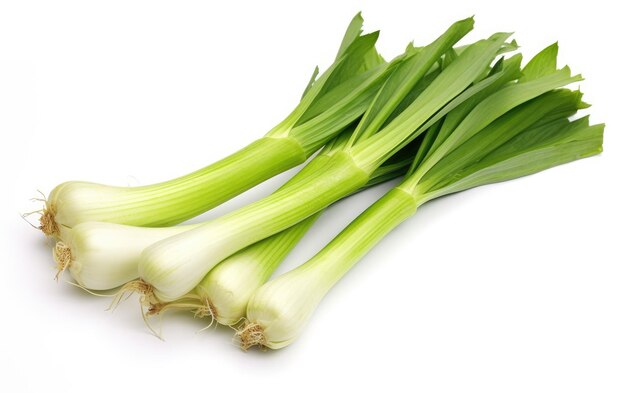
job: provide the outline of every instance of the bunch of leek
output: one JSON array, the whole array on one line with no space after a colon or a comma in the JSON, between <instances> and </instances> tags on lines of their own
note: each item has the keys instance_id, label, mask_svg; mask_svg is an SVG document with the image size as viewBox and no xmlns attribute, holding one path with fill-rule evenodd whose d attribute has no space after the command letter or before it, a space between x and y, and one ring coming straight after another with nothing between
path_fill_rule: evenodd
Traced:
<instances>
[{"instance_id":1,"label":"bunch of leek","mask_svg":"<svg viewBox=\"0 0 626 393\"><path fill-rule=\"evenodd\" d=\"M338 280L375 245L394 228L414 214L419 206L437 197L491 183L504 181L537 172L558 165L597 154L602 151L603 125L589 125L587 116L573 121L568 118L585 106L580 92L557 88L580 79L579 75L572 77L568 68L556 69L557 45L552 45L533 58L523 70L518 80L505 86L479 102L470 100L448 114L438 129L431 129L405 180L366 210L315 256L306 263L266 284L253 294L247 307L247 321L237 334L243 348L259 345L271 348L281 348L290 344L297 338L318 304Z\"/></svg>"},{"instance_id":2,"label":"bunch of leek","mask_svg":"<svg viewBox=\"0 0 626 393\"><path fill-rule=\"evenodd\" d=\"M54 257L57 262L59 272L68 269L75 280L83 287L94 290L102 290L114 288L136 278L138 274L137 265L140 253L147 247L156 242L201 226L195 225L159 228L150 228L96 221L86 221L70 227L64 225L60 227L61 240L54 249ZM386 96L376 93L376 102L388 99L387 104L380 109L376 121L380 123L386 118L380 115L384 112L388 115L409 104L401 101L410 93L414 94L421 91L439 74L437 63L441 55L472 28L473 20L469 19L457 23L450 28L448 32L432 45L438 45L430 50L429 57L425 60L421 53L422 49L410 47L407 52L385 66L385 72L377 76L378 83L384 82L381 90ZM359 131L363 134L363 127L352 132L347 131L325 146L322 152L312 160L299 175L280 190L291 189L294 184L303 183L301 179L317 177L324 172L327 163L334 154L341 151ZM403 164L391 160L391 164L375 169L369 177L370 184L385 180L391 175L397 176L397 171ZM362 20L358 14L351 24L341 46L340 53L345 51L346 43L355 32L360 30ZM317 87L319 79L307 87L304 96ZM129 288L149 289L149 286L131 284ZM376 127L370 126L370 132L374 131ZM372 109L367 109L368 113L372 114Z\"/></svg>"},{"instance_id":3,"label":"bunch of leek","mask_svg":"<svg viewBox=\"0 0 626 393\"><path fill-rule=\"evenodd\" d=\"M279 233L245 248L222 261L210 271L192 291L172 302L150 304L150 313L158 313L170 308L195 310L195 315L209 315L223 325L233 325L245 318L245 308L252 293L268 280L277 267L319 216L320 211ZM459 50L457 49L441 57L439 63L422 78L413 73L411 62L400 65L385 84L387 94L378 96L368 110L364 119L376 117L386 125L407 108L437 77ZM439 111L424 127L434 124L453 108L472 95L476 98L481 90L483 95L515 77L515 61L509 61L505 71L474 89L470 94L459 97L454 103ZM346 132L339 138L325 147L316 159L323 159L325 164L333 154L344 149L359 129L366 126L368 120L363 120L352 133ZM399 167L404 161L394 164L386 163L374 172L374 176L368 184L375 183L380 177L379 173L388 173L387 168ZM463 20L454 25L451 30L463 25L469 26L472 20ZM503 63L499 62L493 73L503 70ZM419 51L409 45L406 55ZM505 51L515 48L515 45L503 47L499 51ZM399 106L381 104L390 102L400 102ZM401 166L400 170L405 173L407 168ZM415 144L419 145L423 139L418 139ZM409 153L415 155L415 151L411 149ZM417 61L418 57L414 57L412 61ZM397 177L397 170L392 174ZM373 133L379 130L371 129Z\"/></svg>"},{"instance_id":4,"label":"bunch of leek","mask_svg":"<svg viewBox=\"0 0 626 393\"><path fill-rule=\"evenodd\" d=\"M540 51L522 70L520 54L494 61L500 54L517 49L515 41L508 42L510 34L500 33L466 46L454 46L474 27L472 17L454 23L441 36L425 47L408 46L403 54L386 63L374 48L379 33L362 35L362 18L358 14L350 23L333 64L318 77L317 68L298 105L289 116L260 139L232 155L192 174L152 186L123 188L80 182L63 183L52 191L41 218L41 230L59 240L53 249L59 272L68 269L79 286L97 291L121 287L118 297L126 290L139 291L151 314L174 308L193 309L197 315L209 315L220 323L239 326L237 336L244 350L254 345L281 349L296 339L321 300L339 279L383 237L427 202L438 197L482 185L516 178L602 152L603 125L589 125L587 117L571 120L578 110L586 107L580 92L563 88L582 79L579 75L572 76L568 67L556 68L557 44ZM311 260L270 282L270 276L328 206L362 189L402 175L405 179L359 216ZM320 151L301 171L270 196L211 221L194 225L172 226L212 208L259 183L308 159L315 151Z\"/></svg>"},{"instance_id":5,"label":"bunch of leek","mask_svg":"<svg viewBox=\"0 0 626 393\"><path fill-rule=\"evenodd\" d=\"M142 227L111 223L90 221L78 224L72 228L63 228L63 240L56 243L53 249L53 257L57 265L57 277L67 269L79 286L89 290L109 290L123 285L138 278L138 264L141 253L145 248L156 242L199 226L201 224L192 224L158 228ZM276 259L276 253L282 253L284 257L315 219L312 217L265 241L265 247L260 244L252 246L245 253L262 249ZM365 187L369 187L402 175L411 164L411 156L407 153L415 150L410 146L405 151L400 152L376 171ZM329 144L284 186L288 186L323 167L332 145ZM293 244L288 246L285 242Z\"/></svg>"},{"instance_id":6,"label":"bunch of leek","mask_svg":"<svg viewBox=\"0 0 626 393\"><path fill-rule=\"evenodd\" d=\"M161 303L149 296L144 300L156 302L145 304L149 308L148 315L157 314L169 309L183 309L192 310L196 316L209 316L222 325L234 325L243 319L248 301L253 292L266 282L285 258L312 226L324 211L322 210L281 232L260 241L228 257L211 270L193 290L182 297L167 303ZM402 176L410 166L419 144L414 143L408 146L376 170L362 189ZM333 152L341 148L352 131L349 130L327 146L300 172L282 187L288 187L323 168ZM141 285L137 288L143 289Z\"/></svg>"},{"instance_id":7,"label":"bunch of leek","mask_svg":"<svg viewBox=\"0 0 626 393\"><path fill-rule=\"evenodd\" d=\"M404 81L420 81L438 60L473 27L473 19L468 19L456 23L430 45L413 51L396 62L393 72L378 93L351 136L341 148L331 154L323 169L309 177L256 202L185 232L157 242L144 250L139 263L139 275L150 287L156 299L166 302L176 300L192 290L212 268L224 259L250 245L290 227L363 186L379 166L425 131L424 125L448 104L458 105L465 99L499 81L503 72L498 73L491 78L466 90L475 81L483 76L510 34L498 34L467 47L421 92L389 123L385 123L388 117L409 94L414 83L404 83Z\"/></svg>"}]
</instances>

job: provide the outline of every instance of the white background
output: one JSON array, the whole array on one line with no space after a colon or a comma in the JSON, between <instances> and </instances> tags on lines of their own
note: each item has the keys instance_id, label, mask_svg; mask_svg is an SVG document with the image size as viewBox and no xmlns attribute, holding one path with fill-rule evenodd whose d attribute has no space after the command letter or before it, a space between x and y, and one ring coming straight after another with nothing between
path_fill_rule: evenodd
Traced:
<instances>
[{"instance_id":1,"label":"white background","mask_svg":"<svg viewBox=\"0 0 626 393\"><path fill-rule=\"evenodd\" d=\"M626 392L626 273L624 188L626 157L621 12L604 2L377 1L254 2L160 1L118 1L4 1L0 7L0 118L2 282L0 289L0 390L6 392L77 391L282 391L315 392L339 390L457 392ZM362 9L367 30L383 29L378 47L388 59L404 48L409 40L427 44L455 20L476 14L477 25L467 42L498 31L513 31L527 57L556 40L560 40L560 61L587 77L582 85L594 122L607 122L604 154L518 180L472 190L430 203L376 247L324 300L300 340L287 349L273 352L241 351L230 342L232 333L227 327L195 334L206 323L187 314L169 315L163 322L164 343L147 333L133 298L113 313L105 312L109 299L92 297L62 282L54 283L51 253L42 236L21 220L18 213L41 207L27 200L65 180L78 179L121 185L147 184L181 175L231 153L266 132L294 106L314 66L330 64L349 19ZM306 260L363 209L384 192L388 185L358 195L331 208L279 270L283 272ZM202 217L213 217L270 193L294 171L275 178Z\"/></svg>"}]
</instances>

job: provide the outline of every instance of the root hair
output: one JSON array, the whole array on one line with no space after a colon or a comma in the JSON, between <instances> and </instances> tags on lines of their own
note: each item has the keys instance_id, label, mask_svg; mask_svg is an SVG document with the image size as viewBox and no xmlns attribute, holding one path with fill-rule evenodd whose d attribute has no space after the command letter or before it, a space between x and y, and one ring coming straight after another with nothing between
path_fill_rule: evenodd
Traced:
<instances>
[{"instance_id":1,"label":"root hair","mask_svg":"<svg viewBox=\"0 0 626 393\"><path fill-rule=\"evenodd\" d=\"M55 280L57 281L64 271L71 265L73 258L70 247L63 242L60 241L55 244L53 251L53 257L56 264L57 271L55 275Z\"/></svg>"},{"instance_id":2,"label":"root hair","mask_svg":"<svg viewBox=\"0 0 626 393\"><path fill-rule=\"evenodd\" d=\"M198 331L196 332L198 333L202 332L208 329L215 324L215 327L217 327L217 313L215 308L208 298L203 299L203 305L197 308L194 314L194 318L201 318L210 317L210 323L206 326Z\"/></svg>"},{"instance_id":3,"label":"root hair","mask_svg":"<svg viewBox=\"0 0 626 393\"><path fill-rule=\"evenodd\" d=\"M153 304L157 304L159 303L154 294L154 290L153 286L139 278L138 280L131 281L122 286L119 291L115 295L113 301L107 310L115 310L120 303L126 300L134 293L138 293L140 296L140 304L144 307L148 308Z\"/></svg>"},{"instance_id":4,"label":"root hair","mask_svg":"<svg viewBox=\"0 0 626 393\"><path fill-rule=\"evenodd\" d=\"M262 327L257 323L246 322L243 323L242 327L237 330L235 334L235 338L238 342L241 349L245 351L254 346L258 346L262 348L265 348L267 341Z\"/></svg>"},{"instance_id":5,"label":"root hair","mask_svg":"<svg viewBox=\"0 0 626 393\"><path fill-rule=\"evenodd\" d=\"M39 219L39 228L47 237L58 235L59 233L59 228L57 223L55 219L56 212L56 208L52 205L48 205L43 210Z\"/></svg>"}]
</instances>

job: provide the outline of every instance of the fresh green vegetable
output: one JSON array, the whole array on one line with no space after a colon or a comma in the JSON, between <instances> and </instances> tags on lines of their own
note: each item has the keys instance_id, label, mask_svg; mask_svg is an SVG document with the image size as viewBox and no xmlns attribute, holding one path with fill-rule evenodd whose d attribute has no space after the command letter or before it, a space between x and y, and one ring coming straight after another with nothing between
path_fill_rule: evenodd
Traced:
<instances>
[{"instance_id":1,"label":"fresh green vegetable","mask_svg":"<svg viewBox=\"0 0 626 393\"><path fill-rule=\"evenodd\" d=\"M210 271L196 287L194 291L175 301L167 304L155 304L151 306L151 314L159 313L170 308L193 310L196 316L210 316L222 324L233 325L244 319L246 306L253 293L267 281L278 266L321 213L321 211L280 233L258 242L227 258ZM383 173L394 167L399 167L404 175L406 171L405 162L418 160L426 151L426 147L431 146L431 140L441 125L440 118L464 98L461 98L430 120L427 124L433 124L423 137L414 142L420 149L404 149L409 153L395 155L397 163L387 162L375 171L374 178L367 184L376 183ZM500 60L493 68L485 80L475 86L476 93L472 97L473 102L518 76L521 56L515 56L507 61ZM440 67L438 67L420 81L386 121L388 123L412 102L440 73ZM345 146L346 141L339 139L327 147L322 153L327 155ZM442 61L439 65L443 67L450 62Z\"/></svg>"},{"instance_id":2,"label":"fresh green vegetable","mask_svg":"<svg viewBox=\"0 0 626 393\"><path fill-rule=\"evenodd\" d=\"M448 114L423 154L418 154L414 164L404 181L389 192L364 212L313 258L299 267L266 284L253 294L247 306L247 322L237 334L243 348L258 345L274 348L281 348L290 344L297 338L321 300L340 278L375 245L396 226L413 215L418 207L435 198L474 187L524 176L558 165L602 152L603 125L589 125L587 117L572 121L568 118L586 106L581 100L582 93L558 88L581 79L571 75L568 68L556 69L556 44L545 49L529 62L518 81L507 85L478 102L469 101Z\"/></svg>"},{"instance_id":3,"label":"fresh green vegetable","mask_svg":"<svg viewBox=\"0 0 626 393\"><path fill-rule=\"evenodd\" d=\"M306 181L281 190L268 197L186 232L158 242L144 250L139 265L140 277L153 288L155 296L162 301L172 301L183 296L196 286L206 274L220 261L251 244L284 230L363 186L378 167L390 157L417 137L421 126L485 73L509 34L499 34L489 39L480 41L465 50L401 113L384 127L384 121L410 91L410 87L422 78L441 56L472 28L473 20L468 19L456 23L431 44L403 58L399 63L368 109L345 147L333 154L324 169Z\"/></svg>"},{"instance_id":4,"label":"fresh green vegetable","mask_svg":"<svg viewBox=\"0 0 626 393\"><path fill-rule=\"evenodd\" d=\"M379 32L362 35L362 19L359 13L352 21L347 30L334 63L316 79L316 71L299 104L287 117L263 137L237 152L211 165L192 173L166 182L140 187L116 187L84 182L70 181L57 186L50 194L40 220L40 229L47 235L58 237L62 227L71 228L82 222L94 221L109 222L131 225L157 227L177 224L212 208L275 175L304 162L308 157L364 113L389 72L388 66L374 48Z\"/></svg>"},{"instance_id":5,"label":"fresh green vegetable","mask_svg":"<svg viewBox=\"0 0 626 393\"><path fill-rule=\"evenodd\" d=\"M148 246L166 238L193 229L201 224L195 224L158 228L139 227L105 222L85 222L70 228L61 228L62 241L57 242L53 250L53 256L57 264L57 278L63 271L68 270L73 278L81 287L91 290L106 290L118 287L138 278L138 262L142 251ZM411 156L405 153L396 155L376 172L367 187L401 175L411 163ZM285 185L289 185L322 168L328 156L326 152L330 150L330 145L319 155L314 158ZM276 244L276 240L281 239L285 241L293 238L293 234L277 234L272 246L264 246L265 250L288 247L291 249L294 245ZM294 226L284 232L299 232L298 227ZM296 225L306 225L305 221ZM310 223L315 220L311 216Z\"/></svg>"},{"instance_id":6,"label":"fresh green vegetable","mask_svg":"<svg viewBox=\"0 0 626 393\"><path fill-rule=\"evenodd\" d=\"M157 314L169 309L191 309L196 316L210 316L219 323L227 325L236 324L244 318L246 306L252 293L267 281L286 256L324 211L320 211L279 233L256 243L238 252L222 261L206 275L194 290L176 301L165 304L151 304L149 314ZM404 174L413 160L417 151L413 146L398 153L375 171L367 186ZM442 69L451 62L440 61L438 65L419 81L385 121L386 125L399 114L438 76ZM345 132L342 136L325 147L316 159L329 160L332 154L346 146L352 134ZM412 144L418 146L426 141L419 138ZM417 50L410 45L408 51ZM499 62L497 70L503 64ZM320 161L319 166L323 165Z\"/></svg>"},{"instance_id":7,"label":"fresh green vegetable","mask_svg":"<svg viewBox=\"0 0 626 393\"><path fill-rule=\"evenodd\" d=\"M253 292L267 281L275 270L324 211L320 211L287 229L247 247L222 261L204 277L194 290L174 302L166 303L157 303L148 305L148 315L161 313L169 309L185 309L193 311L195 316L210 316L219 323L232 326L243 319L248 301ZM412 144L397 154L376 170L363 189L403 175L412 163L417 148ZM297 175L282 187L288 187L323 168L333 151L339 150L346 139L341 137L327 146ZM350 135L347 131L344 135ZM147 300L151 299L148 295Z\"/></svg>"},{"instance_id":8,"label":"fresh green vegetable","mask_svg":"<svg viewBox=\"0 0 626 393\"><path fill-rule=\"evenodd\" d=\"M429 45L417 47L410 43L402 54L387 63L375 49L378 33L362 34L363 19L358 13L349 25L333 63L321 75L316 67L298 104L288 116L264 136L222 160L190 174L159 184L129 188L71 181L55 187L41 212L40 230L57 240L52 251L60 274L66 269L86 291L119 288L112 303L116 304L129 292L139 292L144 317L171 309L190 309L198 316L209 316L220 323L237 327L236 337L244 350L256 345L276 349L294 343L326 294L371 248L424 204L436 198L475 187L525 176L568 162L598 154L602 151L604 124L590 125L588 117L580 117L578 111L587 108L580 91L565 88L583 78L557 66L558 45L546 47L522 68L522 55L499 56L519 48L506 32L461 47L457 44L473 27L473 17L456 22ZM368 187L404 175L403 180L359 216L315 256L297 268L270 281L274 271L329 205ZM318 152L303 168L272 195L209 222L190 225L172 226L212 208L272 176L306 161Z\"/></svg>"}]
</instances>

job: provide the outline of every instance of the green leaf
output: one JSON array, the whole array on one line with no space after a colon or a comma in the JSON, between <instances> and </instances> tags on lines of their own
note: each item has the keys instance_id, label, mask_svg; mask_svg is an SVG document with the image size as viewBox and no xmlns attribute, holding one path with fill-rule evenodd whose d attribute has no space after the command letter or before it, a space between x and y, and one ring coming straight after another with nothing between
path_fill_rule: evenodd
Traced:
<instances>
[{"instance_id":1,"label":"green leaf","mask_svg":"<svg viewBox=\"0 0 626 393\"><path fill-rule=\"evenodd\" d=\"M577 112L582 96L581 92L566 90L554 90L527 102L508 112L489 125L457 148L449 153L436 164L421 178L419 186L421 192L428 192L433 189L440 188L454 182L466 168L472 166L519 134L531 127L537 127L555 120L564 120Z\"/></svg>"},{"instance_id":2,"label":"green leaf","mask_svg":"<svg viewBox=\"0 0 626 393\"><path fill-rule=\"evenodd\" d=\"M438 76L442 72L437 64L436 67L427 73L415 86L404 98L396 107L383 124L381 128L384 128L409 106Z\"/></svg>"},{"instance_id":3,"label":"green leaf","mask_svg":"<svg viewBox=\"0 0 626 393\"><path fill-rule=\"evenodd\" d=\"M363 31L362 29L364 21L362 17L361 12L358 12L353 18L349 24L341 43L336 58L336 60L340 59L345 53L350 45L361 35Z\"/></svg>"},{"instance_id":4,"label":"green leaf","mask_svg":"<svg viewBox=\"0 0 626 393\"><path fill-rule=\"evenodd\" d=\"M409 52L395 68L364 115L355 132L351 144L367 138L377 132L406 96L413 90L415 86L444 53L450 50L454 44L472 30L474 23L472 17L454 23L438 38L433 42L419 51Z\"/></svg>"},{"instance_id":5,"label":"green leaf","mask_svg":"<svg viewBox=\"0 0 626 393\"><path fill-rule=\"evenodd\" d=\"M366 88L371 81L368 77L358 78L363 72L365 62L372 64L374 47L378 37L378 32L364 35L359 35L361 31L360 16L356 16L351 23L343 39L339 57L335 61L319 78L311 83L296 108L280 123L268 132L267 136L276 137L282 137L291 136L292 129L308 120L312 119L314 115L319 115L320 107L315 105L319 100L323 99L326 93L333 92L335 88L350 83L354 84L355 80L365 85L355 86L359 93ZM328 128L321 130L312 130L310 134L315 136L314 140L302 140L305 147L314 151L330 138L365 111L366 107L361 102L357 102L353 111L349 113L349 117L342 117L336 125L330 121L325 124ZM341 96L334 94L335 101L326 100L323 109L327 110L334 109L333 115L344 106L351 104ZM378 72L383 70L385 65L380 65ZM321 135L315 135L316 131L321 131ZM355 98L362 99L357 93Z\"/></svg>"},{"instance_id":6,"label":"green leaf","mask_svg":"<svg viewBox=\"0 0 626 393\"><path fill-rule=\"evenodd\" d=\"M442 69L444 69L454 61L458 56L457 52L452 48L446 52L440 60L439 62L441 70Z\"/></svg>"},{"instance_id":7,"label":"green leaf","mask_svg":"<svg viewBox=\"0 0 626 393\"><path fill-rule=\"evenodd\" d=\"M427 158L411 177L413 181L405 183L409 187L416 187L422 177L443 157L469 139L493 121L515 107L544 93L557 88L583 79L578 75L571 77L569 68L566 67L558 71L527 82L509 85L492 94L477 105L473 109L444 141Z\"/></svg>"},{"instance_id":8,"label":"green leaf","mask_svg":"<svg viewBox=\"0 0 626 393\"><path fill-rule=\"evenodd\" d=\"M340 59L336 60L338 64L328 78L324 85L320 90L320 94L324 94L349 79L364 71L364 65L367 57L370 61L372 50L375 50L375 45L379 37L379 32L376 31L371 33L361 36L354 40L344 53Z\"/></svg>"},{"instance_id":9,"label":"green leaf","mask_svg":"<svg viewBox=\"0 0 626 393\"><path fill-rule=\"evenodd\" d=\"M448 186L426 196L427 200L440 196L487 184L509 180L528 175L559 165L598 154L602 152L604 124L589 126L587 118L583 118L573 122L559 120L531 129L508 142L475 165L466 169L465 174L461 174L461 178Z\"/></svg>"},{"instance_id":10,"label":"green leaf","mask_svg":"<svg viewBox=\"0 0 626 393\"><path fill-rule=\"evenodd\" d=\"M385 59L380 55L375 47L373 47L364 55L363 59L362 64L358 71L360 72L364 72L371 69L375 68L382 64L386 63Z\"/></svg>"},{"instance_id":11,"label":"green leaf","mask_svg":"<svg viewBox=\"0 0 626 393\"><path fill-rule=\"evenodd\" d=\"M487 155L483 160L482 166L486 166L492 163L504 160L514 155L518 152L523 152L531 149L544 148L554 145L567 143L579 140L587 139L590 133L597 133L598 128L590 128L589 123L589 117L586 116L571 122L564 118L556 119L549 122L532 127L508 141L499 148Z\"/></svg>"},{"instance_id":12,"label":"green leaf","mask_svg":"<svg viewBox=\"0 0 626 393\"><path fill-rule=\"evenodd\" d=\"M456 128L467 115L470 112L484 99L500 89L506 84L512 81L520 76L520 66L522 58L522 54L518 54L506 60L500 59L493 67L485 81L478 84L478 86L485 85L477 94L466 100L447 115L441 128L427 155L428 156L440 146Z\"/></svg>"},{"instance_id":13,"label":"green leaf","mask_svg":"<svg viewBox=\"0 0 626 393\"><path fill-rule=\"evenodd\" d=\"M316 66L304 90L301 98L303 98L307 93L310 89L315 81L319 73L319 68L320 67Z\"/></svg>"},{"instance_id":14,"label":"green leaf","mask_svg":"<svg viewBox=\"0 0 626 393\"><path fill-rule=\"evenodd\" d=\"M510 52L515 51L519 49L519 45L515 39L514 39L510 42L504 42L500 48L497 53L497 55L501 55ZM454 48L454 52L455 51L457 56L462 54L470 45L462 45L464 46L459 46Z\"/></svg>"},{"instance_id":15,"label":"green leaf","mask_svg":"<svg viewBox=\"0 0 626 393\"><path fill-rule=\"evenodd\" d=\"M509 63L510 67L500 65L504 62L498 61L493 67L501 71L491 74L483 80L474 84L452 100L425 123L420 128L417 132L419 134L426 130L430 134L427 139L428 145L421 148L407 174L412 174L421 163L427 158L429 153L435 149L439 142L440 138L445 139L442 135L447 136L455 128L450 125L460 113L464 115L468 112L478 103L480 98L486 96L517 77L519 69L519 65L514 62ZM445 116L445 121L436 128L432 126L441 121ZM454 123L456 127L459 123Z\"/></svg>"},{"instance_id":16,"label":"green leaf","mask_svg":"<svg viewBox=\"0 0 626 393\"><path fill-rule=\"evenodd\" d=\"M361 168L365 170L373 170L393 154L416 138L421 133L427 130L420 127L432 116L450 101L464 90L481 75L493 60L502 44L508 38L509 34L502 33L489 39L480 41L470 46L435 79L417 99L383 129L367 139L367 143L357 143L352 149L352 156Z\"/></svg>"},{"instance_id":17,"label":"green leaf","mask_svg":"<svg viewBox=\"0 0 626 393\"><path fill-rule=\"evenodd\" d=\"M317 97L315 101L310 105L306 111L298 120L294 127L304 124L324 112L328 110L352 93L371 81L373 76L377 76L388 66L381 66L381 67L369 70L358 74L340 84L324 94Z\"/></svg>"},{"instance_id":18,"label":"green leaf","mask_svg":"<svg viewBox=\"0 0 626 393\"><path fill-rule=\"evenodd\" d=\"M549 74L556 72L557 70L558 43L554 43L544 49L531 59L527 65L523 68L521 77L520 78L520 82L536 79Z\"/></svg>"},{"instance_id":19,"label":"green leaf","mask_svg":"<svg viewBox=\"0 0 626 393\"><path fill-rule=\"evenodd\" d=\"M346 81L328 94L333 94L337 101L324 103L328 108L303 122L298 124L289 131L288 135L299 142L306 151L311 153L317 150L326 142L351 123L360 117L368 108L373 98L384 82L389 70L390 65L382 65L377 68L368 71L353 81ZM360 83L351 83L358 80Z\"/></svg>"},{"instance_id":20,"label":"green leaf","mask_svg":"<svg viewBox=\"0 0 626 393\"><path fill-rule=\"evenodd\" d=\"M414 168L420 165L422 161L426 158L427 154L435 140L441 128L443 122L444 121L440 119L431 126L430 126L426 132L422 134L424 136L420 140L420 145L411 165L407 170L407 174L413 173Z\"/></svg>"}]
</instances>

